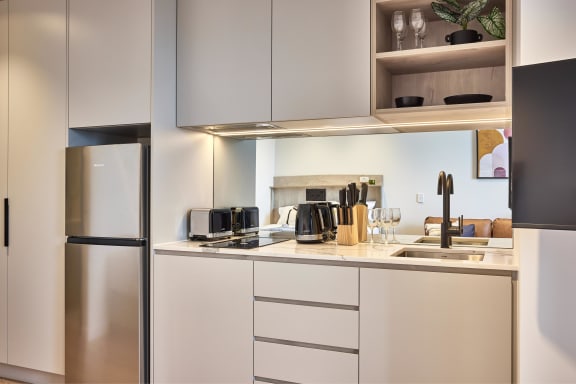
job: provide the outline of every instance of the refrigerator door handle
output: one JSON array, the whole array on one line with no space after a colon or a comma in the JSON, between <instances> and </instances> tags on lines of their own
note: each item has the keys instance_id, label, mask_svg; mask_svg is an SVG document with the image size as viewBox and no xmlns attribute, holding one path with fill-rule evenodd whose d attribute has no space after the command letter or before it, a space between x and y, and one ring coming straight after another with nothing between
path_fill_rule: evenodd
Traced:
<instances>
[{"instance_id":1,"label":"refrigerator door handle","mask_svg":"<svg viewBox=\"0 0 576 384\"><path fill-rule=\"evenodd\" d=\"M8 198L5 198L4 201L4 246L7 247L9 246L9 202Z\"/></svg>"}]
</instances>

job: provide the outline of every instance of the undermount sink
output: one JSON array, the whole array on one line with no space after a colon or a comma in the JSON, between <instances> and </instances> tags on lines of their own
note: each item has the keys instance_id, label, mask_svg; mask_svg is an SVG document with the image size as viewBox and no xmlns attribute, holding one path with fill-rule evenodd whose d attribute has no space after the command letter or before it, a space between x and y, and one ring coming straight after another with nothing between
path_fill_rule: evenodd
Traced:
<instances>
[{"instance_id":1,"label":"undermount sink","mask_svg":"<svg viewBox=\"0 0 576 384\"><path fill-rule=\"evenodd\" d=\"M485 238L465 237L452 237L452 245L460 245L465 246L463 245L474 246L488 246L489 239ZM414 241L414 243L425 244L440 244L440 236L424 236Z\"/></svg>"},{"instance_id":2,"label":"undermount sink","mask_svg":"<svg viewBox=\"0 0 576 384\"><path fill-rule=\"evenodd\" d=\"M482 261L484 257L484 252L478 251L473 250L464 252L455 252L448 250L425 250L407 249L403 249L390 256L396 257L417 258L431 258L435 259L458 260L478 261Z\"/></svg>"}]
</instances>

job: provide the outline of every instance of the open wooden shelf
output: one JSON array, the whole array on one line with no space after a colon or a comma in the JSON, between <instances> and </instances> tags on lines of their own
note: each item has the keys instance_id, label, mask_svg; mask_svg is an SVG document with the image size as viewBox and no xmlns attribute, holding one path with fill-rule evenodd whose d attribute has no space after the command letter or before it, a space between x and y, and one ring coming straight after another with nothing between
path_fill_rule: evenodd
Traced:
<instances>
[{"instance_id":1,"label":"open wooden shelf","mask_svg":"<svg viewBox=\"0 0 576 384\"><path fill-rule=\"evenodd\" d=\"M506 39L500 40L488 35L476 20L467 27L483 33L484 41L469 44L449 45L445 42L445 36L457 30L458 26L439 19L432 11L429 0L373 0L372 31L372 103L371 108L372 114L387 126L401 132L506 128L511 126L511 79L513 15L513 0L489 0L485 12L496 6L504 12L506 21ZM425 48L414 48L413 33L410 27L404 41L404 50L395 50L396 42L390 26L391 14L397 10L403 10L408 18L412 8L420 8L425 12L429 28L425 41ZM492 102L454 105L444 105L444 98L453 95L475 93L492 95ZM424 98L424 106L412 108L394 108L394 99L401 96L420 96Z\"/></svg>"},{"instance_id":2,"label":"open wooden shelf","mask_svg":"<svg viewBox=\"0 0 576 384\"><path fill-rule=\"evenodd\" d=\"M380 52L375 54L375 58L378 63L384 65L391 74L404 74L474 68L501 66L505 65L506 40L494 40L469 44L451 45L399 51Z\"/></svg>"}]
</instances>

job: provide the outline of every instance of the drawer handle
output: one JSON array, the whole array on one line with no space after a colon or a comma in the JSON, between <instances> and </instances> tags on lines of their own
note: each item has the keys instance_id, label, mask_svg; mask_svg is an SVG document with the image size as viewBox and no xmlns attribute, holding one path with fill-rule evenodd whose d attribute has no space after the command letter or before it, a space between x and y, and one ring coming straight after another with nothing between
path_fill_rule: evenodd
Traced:
<instances>
[{"instance_id":1,"label":"drawer handle","mask_svg":"<svg viewBox=\"0 0 576 384\"><path fill-rule=\"evenodd\" d=\"M299 383L289 381L273 379L260 376L254 376L254 381L263 382L273 384L301 384Z\"/></svg>"},{"instance_id":2,"label":"drawer handle","mask_svg":"<svg viewBox=\"0 0 576 384\"><path fill-rule=\"evenodd\" d=\"M262 342L269 343L300 347L314 349L345 353L354 354L359 354L359 349L340 347L319 344L293 341L289 340L271 338L265 337L255 336L254 340L258 342Z\"/></svg>"},{"instance_id":3,"label":"drawer handle","mask_svg":"<svg viewBox=\"0 0 576 384\"><path fill-rule=\"evenodd\" d=\"M337 304L318 302L298 300L288 299L270 298L272 297L255 296L254 301L275 303L304 306L317 307L336 309L356 311L359 311L359 306L355 305Z\"/></svg>"}]
</instances>

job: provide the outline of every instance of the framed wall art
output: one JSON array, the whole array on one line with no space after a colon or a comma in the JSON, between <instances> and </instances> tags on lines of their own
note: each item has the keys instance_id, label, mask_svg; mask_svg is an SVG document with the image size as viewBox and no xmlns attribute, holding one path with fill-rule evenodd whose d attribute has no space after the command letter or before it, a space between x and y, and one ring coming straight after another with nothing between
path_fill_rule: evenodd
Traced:
<instances>
[{"instance_id":1,"label":"framed wall art","mask_svg":"<svg viewBox=\"0 0 576 384\"><path fill-rule=\"evenodd\" d=\"M477 156L477 178L509 178L509 153L508 138L511 137L511 129L492 129L488 130L476 130Z\"/></svg>"}]
</instances>

